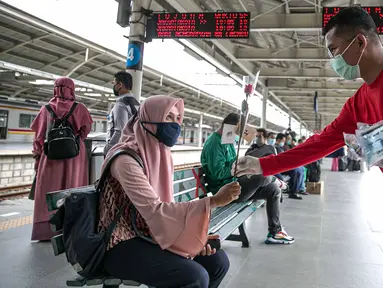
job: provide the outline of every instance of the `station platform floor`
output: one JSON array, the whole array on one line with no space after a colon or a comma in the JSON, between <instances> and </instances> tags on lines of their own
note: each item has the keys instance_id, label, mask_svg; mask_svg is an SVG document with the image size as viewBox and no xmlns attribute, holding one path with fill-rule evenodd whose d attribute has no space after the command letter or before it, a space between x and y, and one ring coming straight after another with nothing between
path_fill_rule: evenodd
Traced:
<instances>
[{"instance_id":1,"label":"station platform floor","mask_svg":"<svg viewBox=\"0 0 383 288\"><path fill-rule=\"evenodd\" d=\"M247 222L247 228L251 241L251 248L241 248L239 243L225 241L222 245L228 254L231 262L229 273L220 287L233 288L278 288L282 287L301 288L383 288L383 211L381 207L383 202L383 177L377 168L367 173L339 172L328 172L329 162L324 162L322 178L325 183L325 189L323 195L307 195L302 201L286 199L282 204L281 219L283 226L297 241L291 245L267 245L263 243L267 231L267 221L264 208L260 208ZM54 257L50 243L34 243L30 242L31 226L25 219L32 216L33 202L24 198L0 202L0 264L0 288L38 288L65 287L65 280L75 274L67 263L64 256ZM6 226L4 222L14 221L22 218L19 223ZM16 224L17 228L10 228Z\"/></svg>"}]
</instances>

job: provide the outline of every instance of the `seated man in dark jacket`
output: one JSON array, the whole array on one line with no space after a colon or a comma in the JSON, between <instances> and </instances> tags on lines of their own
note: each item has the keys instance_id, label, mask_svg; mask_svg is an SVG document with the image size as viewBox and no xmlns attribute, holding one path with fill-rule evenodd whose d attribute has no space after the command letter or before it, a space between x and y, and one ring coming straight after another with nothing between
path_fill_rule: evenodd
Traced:
<instances>
[{"instance_id":1,"label":"seated man in dark jacket","mask_svg":"<svg viewBox=\"0 0 383 288\"><path fill-rule=\"evenodd\" d=\"M276 143L277 147L266 144L268 134L266 130L260 127L257 131L257 136L255 142L248 150L246 154L254 157L261 158L272 154L277 156L277 148L280 152L283 148L282 147L284 143L283 139L287 139L284 134L278 134L276 139ZM289 198L301 200L303 198L297 194L299 191L300 185L303 178L304 169L299 168L283 173L290 177L289 184L290 189ZM281 175L274 175L280 179Z\"/></svg>"},{"instance_id":2,"label":"seated man in dark jacket","mask_svg":"<svg viewBox=\"0 0 383 288\"><path fill-rule=\"evenodd\" d=\"M210 192L215 193L224 185L235 180L231 174L231 169L233 164L236 160L236 152L233 144L222 144L222 139L223 125L226 124L239 126L240 120L240 116L235 113L230 113L224 120L220 129L210 135L204 145L201 157L202 168L205 173L205 179L208 184L208 188ZM269 231L265 242L275 244L289 244L294 242L294 238L289 236L283 229L279 221L280 205L281 189L280 191L281 182L274 177L265 177L261 175L246 175L239 178L238 181L241 186L241 194L238 201L245 201L251 199L267 199L267 204L266 211L267 211Z\"/></svg>"}]
</instances>

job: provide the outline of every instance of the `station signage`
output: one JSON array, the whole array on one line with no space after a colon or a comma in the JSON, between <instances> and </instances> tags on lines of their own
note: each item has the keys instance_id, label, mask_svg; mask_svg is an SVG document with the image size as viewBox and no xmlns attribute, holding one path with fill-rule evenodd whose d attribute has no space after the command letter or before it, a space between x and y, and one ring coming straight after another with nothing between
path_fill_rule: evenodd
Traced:
<instances>
[{"instance_id":1,"label":"station signage","mask_svg":"<svg viewBox=\"0 0 383 288\"><path fill-rule=\"evenodd\" d=\"M249 38L250 28L250 13L246 12L209 12L207 13L155 13L148 19L147 28L147 37L153 39L161 39L204 38L220 38L224 39L241 38Z\"/></svg>"},{"instance_id":2,"label":"station signage","mask_svg":"<svg viewBox=\"0 0 383 288\"><path fill-rule=\"evenodd\" d=\"M368 12L374 21L377 27L378 32L379 34L383 34L383 6L379 7L361 7L367 12ZM327 25L328 21L340 11L347 7L323 7L323 11L322 16L323 14L322 22L322 26L323 28Z\"/></svg>"}]
</instances>

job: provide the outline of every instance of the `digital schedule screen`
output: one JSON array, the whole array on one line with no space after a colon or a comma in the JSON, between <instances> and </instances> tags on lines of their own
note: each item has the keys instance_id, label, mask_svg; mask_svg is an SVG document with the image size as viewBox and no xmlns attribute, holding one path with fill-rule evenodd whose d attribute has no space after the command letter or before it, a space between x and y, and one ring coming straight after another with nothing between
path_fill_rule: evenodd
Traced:
<instances>
[{"instance_id":1,"label":"digital schedule screen","mask_svg":"<svg viewBox=\"0 0 383 288\"><path fill-rule=\"evenodd\" d=\"M152 17L148 19L147 28L147 35L151 38L158 38L162 39L167 38L249 38L250 28L250 13L244 12L231 12L229 13L219 12L213 13L154 13Z\"/></svg>"},{"instance_id":2,"label":"digital schedule screen","mask_svg":"<svg viewBox=\"0 0 383 288\"><path fill-rule=\"evenodd\" d=\"M374 21L377 27L378 32L379 34L383 34L383 7L361 7L367 12L368 12ZM327 24L331 17L335 16L338 12L347 7L323 7L323 12L322 27L324 28Z\"/></svg>"}]
</instances>

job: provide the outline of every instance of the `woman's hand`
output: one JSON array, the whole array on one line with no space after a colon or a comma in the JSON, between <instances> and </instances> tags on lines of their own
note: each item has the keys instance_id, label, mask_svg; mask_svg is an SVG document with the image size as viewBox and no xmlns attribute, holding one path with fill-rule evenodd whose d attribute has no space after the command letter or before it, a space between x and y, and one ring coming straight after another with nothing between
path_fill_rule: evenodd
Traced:
<instances>
[{"instance_id":1,"label":"woman's hand","mask_svg":"<svg viewBox=\"0 0 383 288\"><path fill-rule=\"evenodd\" d=\"M34 169L37 174L40 159L38 158L39 159L35 159Z\"/></svg>"},{"instance_id":2,"label":"woman's hand","mask_svg":"<svg viewBox=\"0 0 383 288\"><path fill-rule=\"evenodd\" d=\"M210 245L208 244L205 245L205 246L199 254L201 256L210 256L215 254L216 253L216 249L212 249ZM219 235L208 235L208 240L212 240L219 239Z\"/></svg>"},{"instance_id":3,"label":"woman's hand","mask_svg":"<svg viewBox=\"0 0 383 288\"><path fill-rule=\"evenodd\" d=\"M238 182L234 182L227 184L220 189L215 195L210 198L212 208L217 207L221 207L226 205L239 198L239 196L241 191L241 187Z\"/></svg>"}]
</instances>

